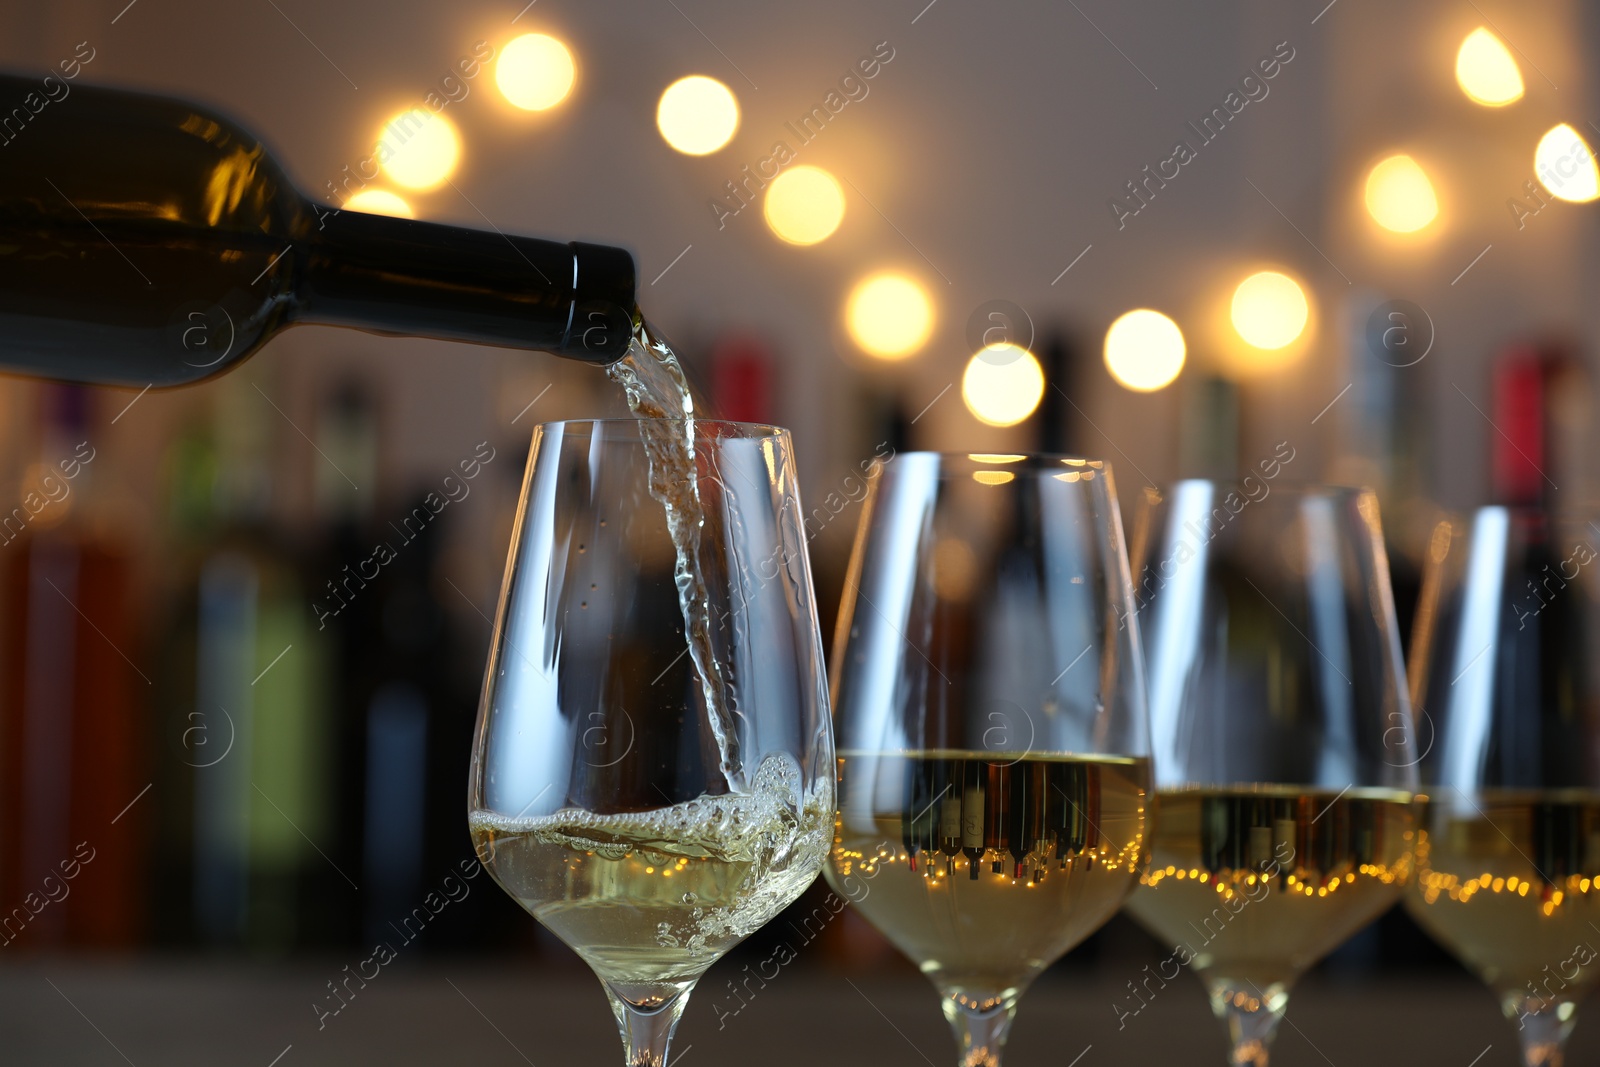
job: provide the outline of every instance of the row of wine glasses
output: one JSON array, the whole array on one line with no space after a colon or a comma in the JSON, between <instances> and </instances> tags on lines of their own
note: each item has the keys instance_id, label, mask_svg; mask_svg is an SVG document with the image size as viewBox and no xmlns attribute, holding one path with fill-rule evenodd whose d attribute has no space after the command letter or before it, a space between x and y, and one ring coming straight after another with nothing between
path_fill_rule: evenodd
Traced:
<instances>
[{"instance_id":1,"label":"row of wine glasses","mask_svg":"<svg viewBox=\"0 0 1600 1067\"><path fill-rule=\"evenodd\" d=\"M1590 528L1529 512L1487 508L1434 534L1407 679L1373 494L1254 476L1239 482L1189 481L1142 495L1128 553L1109 467L1099 461L1044 456L901 454L879 468L865 502L839 616L828 706L790 438L780 429L697 420L692 465L701 520L687 558L651 482L647 432L627 421L549 424L535 431L480 712L470 791L471 827L482 861L505 889L584 958L605 984L632 1064L659 1066L695 981L723 954L800 894L819 870L935 984L965 1067L997 1065L1020 998L1036 975L1124 907L1201 979L1232 1040L1231 1063L1262 1065L1296 978L1397 900L1494 988L1520 1032L1527 1064L1559 1065L1577 1002L1600 974L1588 935L1600 895L1600 696L1589 661L1600 648L1600 589ZM712 671L685 641L686 596L701 598Z\"/></svg>"}]
</instances>

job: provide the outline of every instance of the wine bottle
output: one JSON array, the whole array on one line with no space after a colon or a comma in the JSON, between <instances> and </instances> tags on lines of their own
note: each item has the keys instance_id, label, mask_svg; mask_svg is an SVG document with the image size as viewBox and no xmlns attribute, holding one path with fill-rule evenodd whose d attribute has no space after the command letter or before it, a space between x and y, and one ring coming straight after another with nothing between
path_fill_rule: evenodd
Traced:
<instances>
[{"instance_id":1,"label":"wine bottle","mask_svg":"<svg viewBox=\"0 0 1600 1067\"><path fill-rule=\"evenodd\" d=\"M960 785L962 777L961 767L958 761L953 766L939 765L937 782L941 783L940 796L939 845L938 852L945 857L945 872L947 876L953 875L955 858L961 854L962 845L961 804Z\"/></svg>"},{"instance_id":2,"label":"wine bottle","mask_svg":"<svg viewBox=\"0 0 1600 1067\"><path fill-rule=\"evenodd\" d=\"M183 384L223 373L290 324L315 323L537 350L595 363L610 363L625 354L636 314L634 263L626 250L581 243L563 243L350 211L317 204L298 193L260 141L229 120L183 101L79 85L68 103L42 111L5 144L0 176L0 370L68 380L139 387ZM0 99L22 99L37 87L27 79L0 75Z\"/></svg>"},{"instance_id":3,"label":"wine bottle","mask_svg":"<svg viewBox=\"0 0 1600 1067\"><path fill-rule=\"evenodd\" d=\"M328 696L329 650L316 637L299 551L274 512L278 425L247 382L227 381L214 394L213 425L198 446L210 455L199 465L210 483L205 533L191 573L182 582L180 613L194 638L176 641L186 654L173 666L191 676L193 700L184 735L184 760L192 769L189 829L193 931L205 942L278 951L325 939L317 924L337 913L347 880L311 843L328 841L337 821L330 801Z\"/></svg>"},{"instance_id":4,"label":"wine bottle","mask_svg":"<svg viewBox=\"0 0 1600 1067\"><path fill-rule=\"evenodd\" d=\"M0 690L0 779L5 782L0 886L10 902L35 897L0 933L0 947L25 934L23 944L36 947L83 946L101 948L129 948L139 939L145 882L144 835L148 808L131 804L145 786L146 684L138 665L147 662L130 611L133 571L126 546L109 533L103 494L94 487L98 466L89 428L91 395L79 386L48 386L37 394L41 428L40 461L29 468L1 553L0 656L6 683ZM104 828L120 812L125 815L110 834Z\"/></svg>"},{"instance_id":5,"label":"wine bottle","mask_svg":"<svg viewBox=\"0 0 1600 1067\"><path fill-rule=\"evenodd\" d=\"M1000 875L1004 869L1003 856L1009 849L1009 831L1007 814L1011 795L1010 782L1011 764L1001 761L993 761L988 764L988 791L992 801L988 808L985 841L986 846L993 853L991 873Z\"/></svg>"},{"instance_id":6,"label":"wine bottle","mask_svg":"<svg viewBox=\"0 0 1600 1067\"><path fill-rule=\"evenodd\" d=\"M962 850L969 862L969 881L980 878L980 867L985 850L985 799L984 782L986 773L980 760L971 760L966 763L964 772L965 782L962 795Z\"/></svg>"},{"instance_id":7,"label":"wine bottle","mask_svg":"<svg viewBox=\"0 0 1600 1067\"><path fill-rule=\"evenodd\" d=\"M1590 438L1594 387L1582 361L1562 344L1514 344L1498 357L1492 369L1492 415L1496 431L1489 439L1492 497L1500 504L1557 509L1556 490L1560 486L1562 501L1589 499L1585 475L1592 449Z\"/></svg>"}]
</instances>

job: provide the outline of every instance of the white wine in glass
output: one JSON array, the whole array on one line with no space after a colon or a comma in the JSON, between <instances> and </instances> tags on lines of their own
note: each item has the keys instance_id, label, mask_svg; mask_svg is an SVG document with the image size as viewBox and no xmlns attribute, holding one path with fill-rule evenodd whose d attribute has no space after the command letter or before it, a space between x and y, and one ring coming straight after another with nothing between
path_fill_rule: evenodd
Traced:
<instances>
[{"instance_id":1,"label":"white wine in glass","mask_svg":"<svg viewBox=\"0 0 1600 1067\"><path fill-rule=\"evenodd\" d=\"M1488 985L1517 1031L1524 1061L1530 1067L1560 1067L1579 1004L1600 980L1600 761L1595 758L1600 720L1600 581L1590 563L1600 556L1600 535L1594 513L1553 514L1537 508L1479 508L1467 521L1442 523L1434 532L1412 646L1413 696L1434 736L1424 769L1418 876L1405 902L1416 921Z\"/></svg>"},{"instance_id":2,"label":"white wine in glass","mask_svg":"<svg viewBox=\"0 0 1600 1067\"><path fill-rule=\"evenodd\" d=\"M1163 494L1148 492L1135 540L1136 591L1147 641L1153 744L1157 767L1156 822L1151 864L1127 907L1131 915L1202 979L1214 1013L1229 1029L1231 1063L1263 1067L1294 983L1306 970L1395 903L1414 872L1416 752L1375 496L1368 491L1286 483L1258 474L1236 482L1187 479Z\"/></svg>"},{"instance_id":3,"label":"white wine in glass","mask_svg":"<svg viewBox=\"0 0 1600 1067\"><path fill-rule=\"evenodd\" d=\"M1412 868L1413 816L1411 794L1381 789L1346 790L1262 786L1251 789L1180 788L1158 793L1159 817L1150 867L1128 909L1155 935L1204 976L1218 1014L1226 1017L1235 999L1285 1001L1293 979L1391 906Z\"/></svg>"},{"instance_id":4,"label":"white wine in glass","mask_svg":"<svg viewBox=\"0 0 1600 1067\"><path fill-rule=\"evenodd\" d=\"M470 820L474 844L499 884L531 914L576 951L620 998L634 1005L658 1006L688 992L700 975L735 944L766 923L813 881L820 865L808 859L826 839L829 817L822 790L813 788L796 809L802 782L794 763L770 756L758 772L749 794L701 798L667 808L609 816L576 809L532 819L476 811Z\"/></svg>"},{"instance_id":5,"label":"white wine in glass","mask_svg":"<svg viewBox=\"0 0 1600 1067\"><path fill-rule=\"evenodd\" d=\"M909 453L888 462L871 486L847 581L833 667L839 754L839 812L827 877L842 893L871 879L864 892L849 894L857 907L937 988L964 1067L997 1067L1020 997L1039 973L1113 916L1133 888L1148 853L1150 768L1141 665L1120 523L1109 470L1099 461L1036 456Z\"/></svg>"},{"instance_id":6,"label":"white wine in glass","mask_svg":"<svg viewBox=\"0 0 1600 1067\"><path fill-rule=\"evenodd\" d=\"M546 424L536 428L513 539L475 741L468 822L480 858L500 886L587 962L606 987L632 1067L659 1067L694 984L718 958L793 901L814 879L826 856L835 804L834 755L814 606L788 431L766 426L663 418Z\"/></svg>"},{"instance_id":7,"label":"white wine in glass","mask_svg":"<svg viewBox=\"0 0 1600 1067\"><path fill-rule=\"evenodd\" d=\"M1123 902L1144 860L1144 827L1150 775L1148 759L1126 757L1043 757L984 751L879 754L842 751L839 758L841 807L853 809L874 804L856 792L894 782L906 782L895 808L875 811L871 822L838 826L832 868L843 878L859 871L871 880L870 891L855 902L858 909L956 1003L1000 1002L1101 925Z\"/></svg>"}]
</instances>

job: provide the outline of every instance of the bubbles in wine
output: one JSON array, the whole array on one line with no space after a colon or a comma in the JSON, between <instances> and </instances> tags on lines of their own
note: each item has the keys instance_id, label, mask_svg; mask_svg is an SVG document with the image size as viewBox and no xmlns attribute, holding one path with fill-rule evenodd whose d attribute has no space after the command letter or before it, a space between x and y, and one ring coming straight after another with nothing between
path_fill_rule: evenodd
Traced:
<instances>
[{"instance_id":1,"label":"bubbles in wine","mask_svg":"<svg viewBox=\"0 0 1600 1067\"><path fill-rule=\"evenodd\" d=\"M468 823L483 862L508 891L560 935L578 921L573 911L592 909L611 924L599 938L592 931L571 940L578 951L603 954L610 943L636 946L648 935L655 957L707 963L769 920L811 882L822 862L832 815L827 779L816 779L805 789L799 764L785 752L765 756L745 793L701 797L659 809L610 815L568 808L549 815L513 817L490 811L473 811ZM682 887L667 893L656 872L677 873ZM618 902L631 905L618 913Z\"/></svg>"}]
</instances>

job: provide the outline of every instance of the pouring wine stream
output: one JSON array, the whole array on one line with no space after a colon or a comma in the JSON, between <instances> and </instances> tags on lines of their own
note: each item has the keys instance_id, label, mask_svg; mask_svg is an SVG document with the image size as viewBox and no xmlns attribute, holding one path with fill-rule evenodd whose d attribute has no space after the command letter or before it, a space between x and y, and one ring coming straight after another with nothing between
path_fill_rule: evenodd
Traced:
<instances>
[{"instance_id":1,"label":"pouring wine stream","mask_svg":"<svg viewBox=\"0 0 1600 1067\"><path fill-rule=\"evenodd\" d=\"M625 357L607 367L607 375L623 389L630 409L639 419L650 467L649 487L652 497L662 504L675 554L674 577L692 665L702 693L709 724L718 748L721 770L731 793L743 793L745 784L728 685L712 643L713 622L701 559L701 532L705 521L696 466L694 400L680 363L670 346L641 319Z\"/></svg>"}]
</instances>

